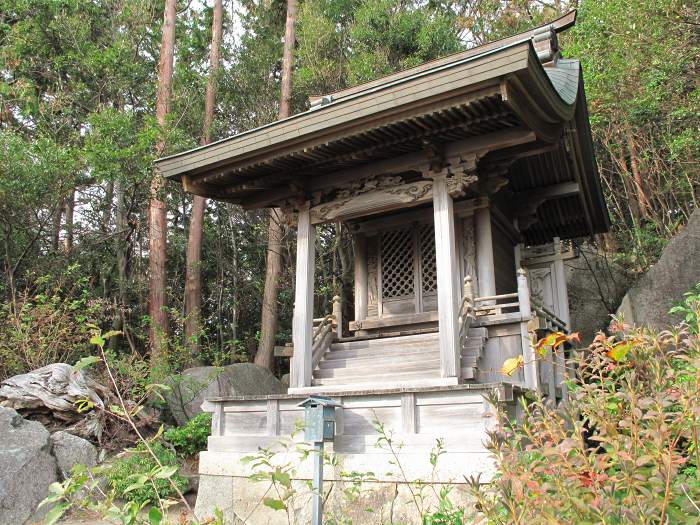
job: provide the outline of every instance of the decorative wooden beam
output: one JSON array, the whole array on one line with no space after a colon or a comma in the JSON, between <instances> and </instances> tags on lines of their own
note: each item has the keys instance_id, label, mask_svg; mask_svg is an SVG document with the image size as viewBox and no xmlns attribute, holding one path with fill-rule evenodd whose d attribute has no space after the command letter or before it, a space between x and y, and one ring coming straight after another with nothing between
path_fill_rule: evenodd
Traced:
<instances>
[{"instance_id":1,"label":"decorative wooden beam","mask_svg":"<svg viewBox=\"0 0 700 525\"><path fill-rule=\"evenodd\" d=\"M333 188L341 184L362 179L388 174L395 174L411 171L420 171L429 164L430 159L427 151L420 151L340 171L326 176L319 176L304 181L303 186L307 192L311 192ZM521 128L513 128L506 130L500 131L458 141L445 145L442 154L446 159L458 162L476 155L480 158L488 152L534 142L536 138L535 133L529 130ZM278 205L293 193L284 187L264 193L258 197L246 198L242 204L245 209L255 209L268 206ZM286 181L287 174L280 173L276 176Z\"/></svg>"}]
</instances>

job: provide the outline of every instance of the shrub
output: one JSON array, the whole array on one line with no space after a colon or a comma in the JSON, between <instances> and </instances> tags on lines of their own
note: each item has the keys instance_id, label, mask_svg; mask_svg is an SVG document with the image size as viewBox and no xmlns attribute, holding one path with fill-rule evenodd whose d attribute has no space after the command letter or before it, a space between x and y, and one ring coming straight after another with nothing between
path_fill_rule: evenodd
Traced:
<instances>
[{"instance_id":1,"label":"shrub","mask_svg":"<svg viewBox=\"0 0 700 525\"><path fill-rule=\"evenodd\" d=\"M669 313L682 315L684 322L688 325L690 330L698 334L698 327L700 311L700 281L684 294L684 297L681 301L675 302Z\"/></svg>"},{"instance_id":2,"label":"shrub","mask_svg":"<svg viewBox=\"0 0 700 525\"><path fill-rule=\"evenodd\" d=\"M569 389L569 405L557 408L541 401L523 405L523 419L516 424L501 413L501 427L491 435L489 447L496 456L498 470L494 482L486 487L474 481L472 488L480 510L491 523L698 523L700 494L698 437L700 432L700 345L696 325L659 333L639 329L608 338L600 334L588 350L575 357L578 372Z\"/></svg>"},{"instance_id":3,"label":"shrub","mask_svg":"<svg viewBox=\"0 0 700 525\"><path fill-rule=\"evenodd\" d=\"M191 456L206 449L207 445L207 439L211 432L211 424L212 418L210 413L201 413L188 421L185 425L168 429L164 434L164 438L174 447L179 455L184 456Z\"/></svg>"},{"instance_id":4,"label":"shrub","mask_svg":"<svg viewBox=\"0 0 700 525\"><path fill-rule=\"evenodd\" d=\"M113 463L106 473L111 486L118 496L123 496L126 500L140 504L148 502L155 503L160 499L172 497L178 495L170 482L171 480L182 492L187 486L187 480L183 477L176 473L166 476L143 444L139 444L128 456ZM176 454L161 443L151 443L151 448L163 467L177 468L178 464Z\"/></svg>"},{"instance_id":5,"label":"shrub","mask_svg":"<svg viewBox=\"0 0 700 525\"><path fill-rule=\"evenodd\" d=\"M111 321L110 305L103 300L91 296L88 287L88 278L80 275L80 267L74 264L58 277L46 276L38 278L28 287L19 293L16 301L0 304L0 380L56 362L72 363L92 352L89 343L89 323L105 324Z\"/></svg>"}]
</instances>

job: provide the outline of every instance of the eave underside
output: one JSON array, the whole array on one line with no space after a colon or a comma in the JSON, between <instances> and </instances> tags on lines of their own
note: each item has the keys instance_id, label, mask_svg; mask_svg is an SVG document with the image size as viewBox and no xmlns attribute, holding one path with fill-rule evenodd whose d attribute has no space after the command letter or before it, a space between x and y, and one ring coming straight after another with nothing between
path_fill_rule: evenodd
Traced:
<instances>
[{"instance_id":1,"label":"eave underside","mask_svg":"<svg viewBox=\"0 0 700 525\"><path fill-rule=\"evenodd\" d=\"M482 57L434 73L435 77L419 77L377 93L376 110L372 105L374 93L302 114L298 119L279 122L226 141L159 161L159 168L171 178L179 178L188 192L237 204L249 209L278 206L286 207L295 202L313 200L343 184L383 174L399 175L406 180L415 180L427 166L435 166L466 151L477 156L479 184L468 189L464 198L484 196L498 190L498 200L505 201L527 245L549 242L552 237L575 238L608 231L609 222L596 171L578 62L562 60L559 66L542 68L530 44L522 43L499 51L491 57ZM348 104L364 109L360 119L346 109ZM344 112L345 120L336 117Z\"/></svg>"}]
</instances>

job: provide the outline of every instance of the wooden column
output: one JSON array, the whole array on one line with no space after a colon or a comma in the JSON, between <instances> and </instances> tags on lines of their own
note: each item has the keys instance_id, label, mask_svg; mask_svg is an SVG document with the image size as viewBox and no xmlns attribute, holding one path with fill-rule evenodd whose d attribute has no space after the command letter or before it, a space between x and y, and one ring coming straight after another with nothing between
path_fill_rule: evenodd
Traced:
<instances>
[{"instance_id":1,"label":"wooden column","mask_svg":"<svg viewBox=\"0 0 700 525\"><path fill-rule=\"evenodd\" d=\"M528 325L532 315L527 274L526 270L519 268L517 272L518 298L521 317L521 339L522 353L525 364L524 369L525 383L528 388L538 391L540 390L540 384L538 372L539 368L536 354L531 344Z\"/></svg>"},{"instance_id":2,"label":"wooden column","mask_svg":"<svg viewBox=\"0 0 700 525\"><path fill-rule=\"evenodd\" d=\"M475 218L477 282L478 289L476 293L479 296L489 296L496 295L495 270L492 234L491 215L489 208L479 208L475 212Z\"/></svg>"},{"instance_id":3,"label":"wooden column","mask_svg":"<svg viewBox=\"0 0 700 525\"><path fill-rule=\"evenodd\" d=\"M556 312L560 319L566 323L567 330L571 330L566 278L563 260L561 250L561 244L559 236L553 239L555 258L553 263L557 296L558 308Z\"/></svg>"},{"instance_id":4,"label":"wooden column","mask_svg":"<svg viewBox=\"0 0 700 525\"><path fill-rule=\"evenodd\" d=\"M452 377L459 378L461 353L458 337L459 333L458 320L458 308L460 292L459 273L459 268L457 264L453 204L453 200L448 192L446 172L433 175L433 199L437 273L438 312L441 365L441 377Z\"/></svg>"},{"instance_id":5,"label":"wooden column","mask_svg":"<svg viewBox=\"0 0 700 525\"><path fill-rule=\"evenodd\" d=\"M556 288L558 307L556 312L559 317L566 325L566 330L571 331L570 313L569 308L566 278L561 250L562 246L559 237L554 237L553 242L555 257L553 264ZM554 370L554 381L556 386L561 388L562 398L563 402L568 402L568 392L567 388L563 383L568 377L568 373L566 367L566 361L563 348L556 352L555 358L553 361L556 367Z\"/></svg>"},{"instance_id":6,"label":"wooden column","mask_svg":"<svg viewBox=\"0 0 700 525\"><path fill-rule=\"evenodd\" d=\"M354 317L355 321L361 321L367 319L368 307L368 289L366 236L359 234L355 236L354 253L354 284L355 308Z\"/></svg>"},{"instance_id":7,"label":"wooden column","mask_svg":"<svg viewBox=\"0 0 700 525\"><path fill-rule=\"evenodd\" d=\"M290 381L290 388L301 388L311 386L312 374L312 350L314 281L315 259L315 229L310 220L309 205L307 202L298 212L295 296L292 333L294 351Z\"/></svg>"}]
</instances>

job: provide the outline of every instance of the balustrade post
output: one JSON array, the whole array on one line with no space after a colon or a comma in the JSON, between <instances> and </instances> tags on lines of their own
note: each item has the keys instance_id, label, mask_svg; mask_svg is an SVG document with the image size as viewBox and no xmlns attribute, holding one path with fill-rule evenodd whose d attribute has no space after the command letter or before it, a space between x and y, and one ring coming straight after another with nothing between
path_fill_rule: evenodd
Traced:
<instances>
[{"instance_id":1,"label":"balustrade post","mask_svg":"<svg viewBox=\"0 0 700 525\"><path fill-rule=\"evenodd\" d=\"M342 306L341 297L337 295L333 297L332 313L334 320L333 320L337 338L342 338L343 334Z\"/></svg>"},{"instance_id":2,"label":"balustrade post","mask_svg":"<svg viewBox=\"0 0 700 525\"><path fill-rule=\"evenodd\" d=\"M520 329L521 333L522 356L525 362L524 369L525 382L527 387L539 392L540 386L537 357L531 342L528 325L532 317L532 313L530 299L530 293L528 284L527 273L525 269L521 268L517 270L518 298L521 317Z\"/></svg>"},{"instance_id":3,"label":"balustrade post","mask_svg":"<svg viewBox=\"0 0 700 525\"><path fill-rule=\"evenodd\" d=\"M463 298L467 298L472 306L474 302L473 279L471 275L468 275L464 277L463 292Z\"/></svg>"}]
</instances>

